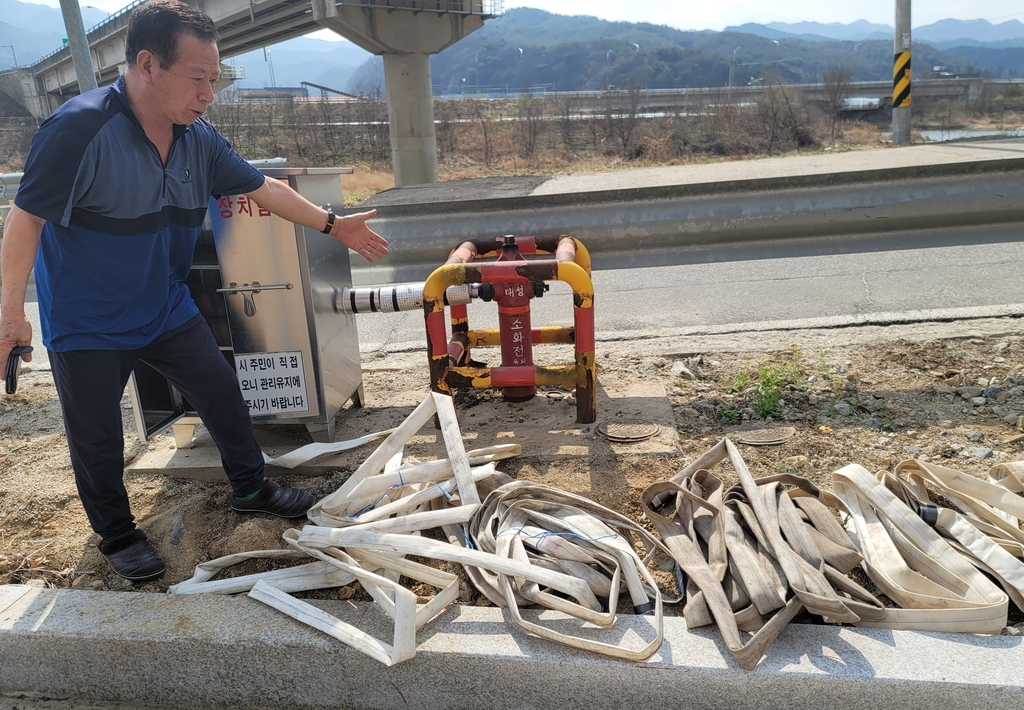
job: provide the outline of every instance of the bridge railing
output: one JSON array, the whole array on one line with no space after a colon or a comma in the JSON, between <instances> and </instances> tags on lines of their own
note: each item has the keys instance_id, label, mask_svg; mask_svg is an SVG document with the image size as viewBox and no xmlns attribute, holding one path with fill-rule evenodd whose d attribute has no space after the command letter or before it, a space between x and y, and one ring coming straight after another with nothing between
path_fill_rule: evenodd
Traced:
<instances>
[{"instance_id":1,"label":"bridge railing","mask_svg":"<svg viewBox=\"0 0 1024 710\"><path fill-rule=\"evenodd\" d=\"M125 18L133 9L147 1L145 0L135 0L132 3L112 14L86 31L87 37L91 45L93 39L103 34L102 30L111 24ZM45 55L30 66L31 69L36 70L44 67L47 62L56 57L65 53L70 54L70 47L66 44L61 47Z\"/></svg>"},{"instance_id":2,"label":"bridge railing","mask_svg":"<svg viewBox=\"0 0 1024 710\"><path fill-rule=\"evenodd\" d=\"M350 5L364 7L376 7L389 10L404 9L416 12L429 11L459 14L498 16L502 14L504 0L338 0L337 5Z\"/></svg>"}]
</instances>

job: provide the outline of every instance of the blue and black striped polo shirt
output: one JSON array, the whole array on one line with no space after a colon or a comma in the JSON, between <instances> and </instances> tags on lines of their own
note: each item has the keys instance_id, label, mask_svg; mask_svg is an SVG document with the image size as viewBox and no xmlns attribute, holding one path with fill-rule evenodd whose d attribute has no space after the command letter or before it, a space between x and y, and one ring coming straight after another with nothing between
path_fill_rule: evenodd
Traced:
<instances>
[{"instance_id":1,"label":"blue and black striped polo shirt","mask_svg":"<svg viewBox=\"0 0 1024 710\"><path fill-rule=\"evenodd\" d=\"M199 314L185 283L191 268L193 253L211 196L248 193L262 186L265 177L245 161L209 123L201 119L190 126L175 126L174 139L166 167L129 106L123 77L112 85L91 91L65 103L41 125L32 142L16 204L25 211L46 220L35 266L35 275L44 346L53 351L88 350L127 350L139 348Z\"/></svg>"}]
</instances>

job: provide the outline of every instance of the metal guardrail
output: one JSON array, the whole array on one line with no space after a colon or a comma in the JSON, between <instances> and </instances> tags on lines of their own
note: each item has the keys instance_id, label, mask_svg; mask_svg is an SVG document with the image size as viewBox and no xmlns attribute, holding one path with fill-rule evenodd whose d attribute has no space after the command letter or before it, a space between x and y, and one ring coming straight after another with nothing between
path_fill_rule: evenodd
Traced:
<instances>
[{"instance_id":1,"label":"metal guardrail","mask_svg":"<svg viewBox=\"0 0 1024 710\"><path fill-rule=\"evenodd\" d=\"M10 206L13 202L22 178L23 173L12 173L10 174L0 174L0 222L2 224L10 210Z\"/></svg>"},{"instance_id":2,"label":"metal guardrail","mask_svg":"<svg viewBox=\"0 0 1024 710\"><path fill-rule=\"evenodd\" d=\"M17 193L24 173L10 173L8 174L0 174L0 225L5 220ZM267 167L282 167L287 165L287 158L273 158L248 161L252 166L260 168Z\"/></svg>"},{"instance_id":3,"label":"metal guardrail","mask_svg":"<svg viewBox=\"0 0 1024 710\"><path fill-rule=\"evenodd\" d=\"M128 14L136 7L147 1L148 0L134 0L133 2L110 15L105 19L89 28L87 34L99 29L118 18Z\"/></svg>"},{"instance_id":4,"label":"metal guardrail","mask_svg":"<svg viewBox=\"0 0 1024 710\"><path fill-rule=\"evenodd\" d=\"M931 166L564 194L493 197L481 193L480 199L440 202L425 188L417 200L417 188L402 188L410 202L396 205L371 200L347 213L377 208L374 228L390 241L388 258L369 266L353 261L353 278L355 285L422 280L444 261L455 246L468 239L481 239L506 234L541 236L571 234L587 245L597 269L623 268L858 252L892 249L895 233L912 232L911 248L969 243L968 227L1024 223L1024 158Z\"/></svg>"}]
</instances>

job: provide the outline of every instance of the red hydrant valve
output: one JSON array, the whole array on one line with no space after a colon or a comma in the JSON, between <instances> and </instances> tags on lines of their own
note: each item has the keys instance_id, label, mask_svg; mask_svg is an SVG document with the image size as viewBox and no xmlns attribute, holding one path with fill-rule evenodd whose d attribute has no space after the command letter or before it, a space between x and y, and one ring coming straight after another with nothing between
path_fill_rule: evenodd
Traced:
<instances>
[{"instance_id":1,"label":"red hydrant valve","mask_svg":"<svg viewBox=\"0 0 1024 710\"><path fill-rule=\"evenodd\" d=\"M535 291L532 283L516 282L494 283L495 299L498 305L498 317L500 337L500 347L503 367L533 367L530 303ZM528 386L508 386L501 388L504 398L513 402L528 401L536 395L536 385ZM497 262L526 261L522 256L514 236L505 236Z\"/></svg>"},{"instance_id":2,"label":"red hydrant valve","mask_svg":"<svg viewBox=\"0 0 1024 710\"><path fill-rule=\"evenodd\" d=\"M555 386L576 390L577 422L588 425L596 420L596 374L594 320L594 294L589 253L574 237L562 235L545 237L511 236L466 240L451 253L447 262L433 272L423 286L423 302L432 391L449 394L460 388L501 388L505 399L523 402L535 396L537 386ZM573 326L532 327L530 299L542 297L554 280L565 282L573 291ZM499 325L498 329L471 330L466 305L450 304L451 336L446 334L445 319L447 288L468 285L472 298L497 302ZM572 365L534 365L532 347L536 344L572 344L575 355ZM491 367L470 357L474 348L500 346L501 366ZM481 263L478 258L496 258L495 262Z\"/></svg>"}]
</instances>

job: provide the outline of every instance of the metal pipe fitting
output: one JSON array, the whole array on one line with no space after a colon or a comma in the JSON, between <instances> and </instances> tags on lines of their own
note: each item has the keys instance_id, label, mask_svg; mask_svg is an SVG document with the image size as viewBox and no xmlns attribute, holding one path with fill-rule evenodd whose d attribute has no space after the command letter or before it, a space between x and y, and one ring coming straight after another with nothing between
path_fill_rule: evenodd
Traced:
<instances>
[{"instance_id":1,"label":"metal pipe fitting","mask_svg":"<svg viewBox=\"0 0 1024 710\"><path fill-rule=\"evenodd\" d=\"M335 312L347 314L376 313L388 313L423 310L423 282L338 289L334 289L332 304ZM479 296L479 284L466 284L453 286L446 289L444 297L445 305L466 305Z\"/></svg>"}]
</instances>

